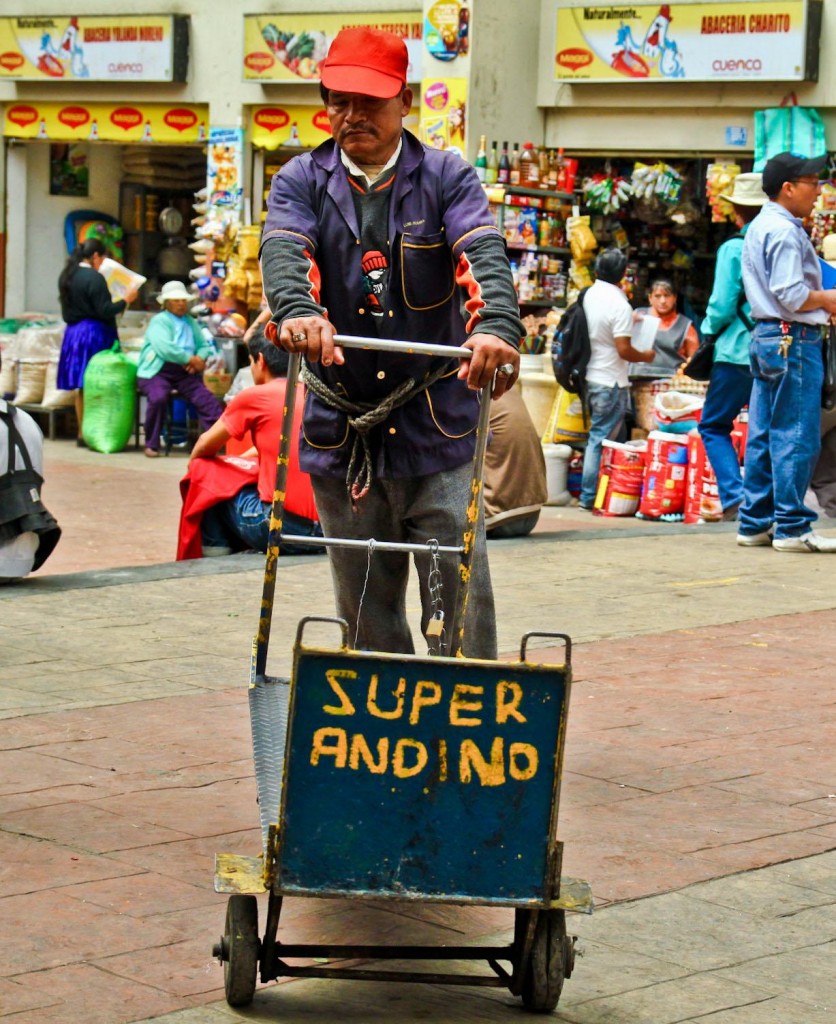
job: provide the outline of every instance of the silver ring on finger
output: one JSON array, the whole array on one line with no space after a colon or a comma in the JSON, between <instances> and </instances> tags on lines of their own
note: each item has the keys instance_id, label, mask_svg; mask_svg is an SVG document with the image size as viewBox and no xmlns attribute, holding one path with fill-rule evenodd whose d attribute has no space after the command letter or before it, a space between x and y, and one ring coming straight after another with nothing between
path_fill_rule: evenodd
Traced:
<instances>
[{"instance_id":1,"label":"silver ring on finger","mask_svg":"<svg viewBox=\"0 0 836 1024\"><path fill-rule=\"evenodd\" d=\"M305 341L307 337L305 332L295 332L292 336L292 340L296 343L301 343Z\"/></svg>"},{"instance_id":2,"label":"silver ring on finger","mask_svg":"<svg viewBox=\"0 0 836 1024\"><path fill-rule=\"evenodd\" d=\"M497 370L497 374L504 376L512 376L514 372L514 365L510 363L506 363L499 366Z\"/></svg>"}]
</instances>

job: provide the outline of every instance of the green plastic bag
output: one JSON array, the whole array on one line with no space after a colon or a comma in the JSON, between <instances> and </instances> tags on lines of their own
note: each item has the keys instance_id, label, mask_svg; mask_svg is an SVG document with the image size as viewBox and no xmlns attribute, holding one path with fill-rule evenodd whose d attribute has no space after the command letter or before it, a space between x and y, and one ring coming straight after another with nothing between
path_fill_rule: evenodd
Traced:
<instances>
[{"instance_id":1,"label":"green plastic bag","mask_svg":"<svg viewBox=\"0 0 836 1024\"><path fill-rule=\"evenodd\" d=\"M83 383L84 409L83 413L82 436L89 448L102 453L114 453L124 449L133 431L136 402L136 367L119 349L118 339L111 349L100 352L91 358L85 371Z\"/></svg>"},{"instance_id":2,"label":"green plastic bag","mask_svg":"<svg viewBox=\"0 0 836 1024\"><path fill-rule=\"evenodd\" d=\"M828 150L824 124L816 108L793 105L754 111L755 134L754 143L755 152L754 171L762 171L767 161L772 157L782 152L791 152L798 156L810 158L826 154Z\"/></svg>"}]
</instances>

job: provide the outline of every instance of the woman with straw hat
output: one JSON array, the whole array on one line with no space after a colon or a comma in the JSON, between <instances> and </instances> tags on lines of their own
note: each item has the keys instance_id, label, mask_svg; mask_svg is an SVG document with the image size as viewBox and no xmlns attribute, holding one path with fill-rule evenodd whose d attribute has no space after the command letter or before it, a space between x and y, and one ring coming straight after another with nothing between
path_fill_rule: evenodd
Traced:
<instances>
[{"instance_id":1,"label":"woman with straw hat","mask_svg":"<svg viewBox=\"0 0 836 1024\"><path fill-rule=\"evenodd\" d=\"M735 520L744 493L739 458L731 439L733 421L749 402L752 380L749 364L749 346L752 323L742 281L741 259L745 232L768 198L762 189L761 173L744 173L737 176L731 193L720 197L732 204L739 232L727 240L718 250L713 289L701 328L704 337L715 337L714 360L699 429L709 461L715 473L724 520Z\"/></svg>"},{"instance_id":2,"label":"woman with straw hat","mask_svg":"<svg viewBox=\"0 0 836 1024\"><path fill-rule=\"evenodd\" d=\"M145 423L145 456L158 457L163 423L168 400L173 390L197 408L201 430L206 431L223 414L223 405L203 384L202 375L207 357L216 353L214 345L205 339L197 321L187 313L193 298L181 282L173 281L165 284L156 299L164 310L152 318L147 327L137 369L137 387L147 400Z\"/></svg>"}]
</instances>

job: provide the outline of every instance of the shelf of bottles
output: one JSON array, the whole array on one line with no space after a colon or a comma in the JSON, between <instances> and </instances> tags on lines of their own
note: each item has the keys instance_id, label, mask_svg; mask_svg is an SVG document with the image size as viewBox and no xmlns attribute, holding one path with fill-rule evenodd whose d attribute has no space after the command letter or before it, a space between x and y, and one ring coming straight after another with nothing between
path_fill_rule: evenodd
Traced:
<instances>
[{"instance_id":1,"label":"shelf of bottles","mask_svg":"<svg viewBox=\"0 0 836 1024\"><path fill-rule=\"evenodd\" d=\"M520 305L533 308L565 305L569 250L567 246L566 219L575 200L572 192L559 187L567 182L562 151L546 150L537 151L531 143L525 143L521 152L517 143L510 154L507 141L499 154L497 143L493 143L488 157L485 139L482 135L475 167L511 257L510 263Z\"/></svg>"}]
</instances>

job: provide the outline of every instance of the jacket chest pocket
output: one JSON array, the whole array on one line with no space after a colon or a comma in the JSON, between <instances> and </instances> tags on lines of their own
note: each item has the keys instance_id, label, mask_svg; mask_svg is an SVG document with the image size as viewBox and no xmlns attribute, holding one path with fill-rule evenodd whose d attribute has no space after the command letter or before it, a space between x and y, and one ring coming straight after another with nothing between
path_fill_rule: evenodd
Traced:
<instances>
[{"instance_id":1,"label":"jacket chest pocket","mask_svg":"<svg viewBox=\"0 0 836 1024\"><path fill-rule=\"evenodd\" d=\"M400 265L402 290L405 304L411 310L422 311L438 308L450 300L456 288L453 260L445 233L441 232L429 234L403 233L400 238Z\"/></svg>"}]
</instances>

